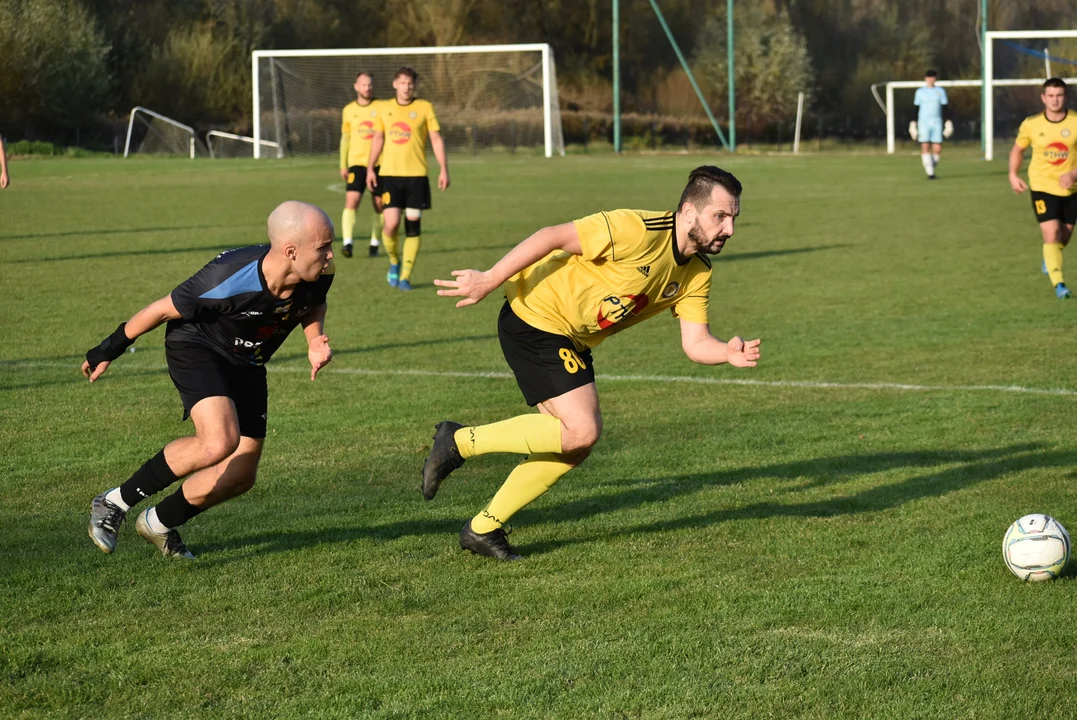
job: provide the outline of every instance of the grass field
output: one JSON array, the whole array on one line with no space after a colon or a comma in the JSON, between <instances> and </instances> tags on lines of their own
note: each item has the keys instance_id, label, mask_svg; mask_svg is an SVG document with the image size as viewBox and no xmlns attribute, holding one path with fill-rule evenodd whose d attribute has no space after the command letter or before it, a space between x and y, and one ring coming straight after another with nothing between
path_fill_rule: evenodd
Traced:
<instances>
[{"instance_id":1,"label":"grass field","mask_svg":"<svg viewBox=\"0 0 1077 720\"><path fill-rule=\"evenodd\" d=\"M1003 161L986 164L970 155L944 158L938 182L925 181L917 156L454 158L453 186L424 218L424 245L410 295L386 288L384 260L339 259L327 324L336 359L312 384L300 332L270 362L270 429L258 484L251 493L194 519L182 532L197 561L164 561L125 524L116 554L105 557L85 537L89 499L121 481L166 443L189 430L164 367L162 331L146 336L92 387L77 372L84 352L144 304L169 292L222 249L262 242L266 214L285 198L315 201L337 219L342 203L333 162L91 160L15 162L12 187L0 193L0 276L7 299L0 328L0 717L635 718L1004 718L1030 709L1039 717L1073 717L1077 662L1074 580L1025 586L1001 562L1001 538L1010 521L1041 511L1077 527L1073 441L1076 302L1058 302L1040 271L1039 239L1027 198L1009 192ZM461 553L458 527L486 502L518 459L492 455L467 463L429 504L419 496L419 471L435 421L491 422L526 411L496 341L497 298L463 311L434 294L431 280L460 267L487 267L532 230L606 208L672 208L690 168L717 159L746 185L737 233L715 264L710 316L715 334L763 338L763 360L752 370L694 366L680 352L677 324L665 316L613 338L594 353L607 428L591 459L512 521L523 562L504 564Z\"/></svg>"}]
</instances>

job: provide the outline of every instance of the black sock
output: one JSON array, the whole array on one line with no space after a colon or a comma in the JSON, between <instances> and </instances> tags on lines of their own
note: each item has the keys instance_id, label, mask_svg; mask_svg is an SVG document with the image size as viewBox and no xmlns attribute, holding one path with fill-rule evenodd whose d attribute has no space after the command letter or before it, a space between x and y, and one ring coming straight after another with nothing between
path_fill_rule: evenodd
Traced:
<instances>
[{"instance_id":1,"label":"black sock","mask_svg":"<svg viewBox=\"0 0 1077 720\"><path fill-rule=\"evenodd\" d=\"M179 479L173 472L165 461L163 448L159 453L145 463L126 481L120 487L121 495L125 503L132 507L142 500L166 488Z\"/></svg>"},{"instance_id":2,"label":"black sock","mask_svg":"<svg viewBox=\"0 0 1077 720\"><path fill-rule=\"evenodd\" d=\"M172 494L166 498L156 506L157 518L162 524L171 529L182 525L202 512L204 508L199 508L192 505L185 497L181 486Z\"/></svg>"}]
</instances>

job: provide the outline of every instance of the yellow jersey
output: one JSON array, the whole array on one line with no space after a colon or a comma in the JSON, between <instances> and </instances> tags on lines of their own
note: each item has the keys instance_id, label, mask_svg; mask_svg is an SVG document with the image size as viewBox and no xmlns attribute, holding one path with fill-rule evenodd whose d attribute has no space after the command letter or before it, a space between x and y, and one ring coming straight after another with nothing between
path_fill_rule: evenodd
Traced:
<instances>
[{"instance_id":1,"label":"yellow jersey","mask_svg":"<svg viewBox=\"0 0 1077 720\"><path fill-rule=\"evenodd\" d=\"M513 312L526 323L538 329L570 338L579 351L594 348L606 338L669 308L674 316L695 323L707 324L712 262L704 255L683 256L676 245L674 213L633 210L616 210L596 214L574 221L583 255L556 251L511 277L502 287Z\"/></svg>"},{"instance_id":2,"label":"yellow jersey","mask_svg":"<svg viewBox=\"0 0 1077 720\"><path fill-rule=\"evenodd\" d=\"M427 175L426 143L429 133L441 131L432 104L428 101L416 98L406 105L401 105L393 98L381 101L375 121L375 130L384 132L384 145L379 161L381 176L404 177L423 177Z\"/></svg>"},{"instance_id":3,"label":"yellow jersey","mask_svg":"<svg viewBox=\"0 0 1077 720\"><path fill-rule=\"evenodd\" d=\"M1077 167L1077 113L1067 110L1065 118L1053 123L1042 113L1026 118L1020 126L1015 144L1023 149L1032 147L1032 156L1028 169L1029 187L1034 191L1066 197L1077 193L1077 185L1066 190L1059 186L1058 182L1061 175Z\"/></svg>"},{"instance_id":4,"label":"yellow jersey","mask_svg":"<svg viewBox=\"0 0 1077 720\"><path fill-rule=\"evenodd\" d=\"M374 134L377 106L383 101L374 100L364 105L354 101L345 106L342 112L341 135L349 137L347 164L343 169L354 166L366 166L369 160L372 141Z\"/></svg>"}]
</instances>

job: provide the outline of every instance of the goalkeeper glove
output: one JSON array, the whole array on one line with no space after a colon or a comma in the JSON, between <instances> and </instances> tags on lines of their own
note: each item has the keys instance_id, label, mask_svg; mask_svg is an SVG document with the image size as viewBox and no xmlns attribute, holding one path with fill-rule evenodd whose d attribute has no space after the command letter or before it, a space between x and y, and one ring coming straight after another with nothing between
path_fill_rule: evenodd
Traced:
<instances>
[{"instance_id":1,"label":"goalkeeper glove","mask_svg":"<svg viewBox=\"0 0 1077 720\"><path fill-rule=\"evenodd\" d=\"M916 121L911 121L908 129L910 137L914 141L918 141L918 130Z\"/></svg>"},{"instance_id":2,"label":"goalkeeper glove","mask_svg":"<svg viewBox=\"0 0 1077 720\"><path fill-rule=\"evenodd\" d=\"M942 135L945 139L949 139L953 135L954 131L954 127L952 121L948 119L945 121Z\"/></svg>"}]
</instances>

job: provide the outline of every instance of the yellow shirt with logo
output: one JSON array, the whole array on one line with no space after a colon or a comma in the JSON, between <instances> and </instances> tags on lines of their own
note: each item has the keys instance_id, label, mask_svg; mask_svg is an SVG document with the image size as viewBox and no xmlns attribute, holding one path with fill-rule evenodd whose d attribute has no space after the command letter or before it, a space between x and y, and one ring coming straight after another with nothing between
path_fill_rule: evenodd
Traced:
<instances>
[{"instance_id":1,"label":"yellow shirt with logo","mask_svg":"<svg viewBox=\"0 0 1077 720\"><path fill-rule=\"evenodd\" d=\"M1020 126L1015 144L1024 149L1032 146L1032 156L1028 169L1029 187L1034 191L1065 197L1077 193L1077 185L1067 190L1060 187L1058 182L1061 175L1077 167L1077 113L1068 110L1065 118L1056 122L1049 121L1044 113L1028 117Z\"/></svg>"},{"instance_id":2,"label":"yellow shirt with logo","mask_svg":"<svg viewBox=\"0 0 1077 720\"><path fill-rule=\"evenodd\" d=\"M385 101L372 100L369 104L360 105L356 100L345 106L342 112L341 135L349 137L349 143L347 159L347 167L358 166L366 166L369 161L372 140L374 135L378 105Z\"/></svg>"},{"instance_id":3,"label":"yellow shirt with logo","mask_svg":"<svg viewBox=\"0 0 1077 720\"><path fill-rule=\"evenodd\" d=\"M502 287L514 313L527 324L544 331L569 337L579 351L597 346L607 337L638 323L668 308L674 316L695 323L707 324L711 270L710 260L704 255L682 256L675 244L675 221L673 213L635 210L617 210L595 214L575 221L583 255L556 251L510 278Z\"/></svg>"},{"instance_id":4,"label":"yellow shirt with logo","mask_svg":"<svg viewBox=\"0 0 1077 720\"><path fill-rule=\"evenodd\" d=\"M416 98L406 105L401 105L393 98L381 102L375 122L375 130L384 132L384 145L379 161L381 176L402 177L423 177L427 175L426 143L429 133L441 131L432 104L428 101Z\"/></svg>"}]
</instances>

